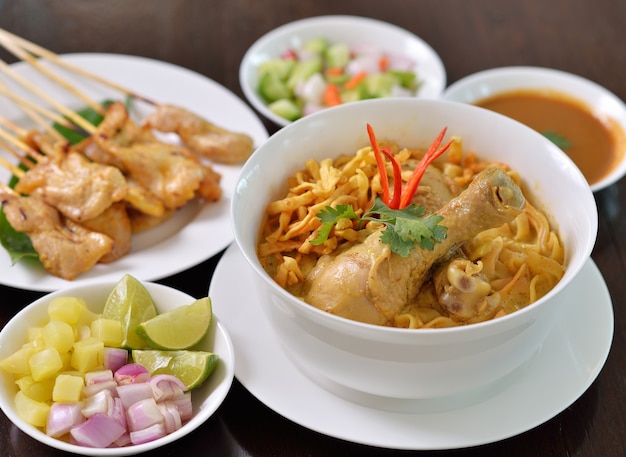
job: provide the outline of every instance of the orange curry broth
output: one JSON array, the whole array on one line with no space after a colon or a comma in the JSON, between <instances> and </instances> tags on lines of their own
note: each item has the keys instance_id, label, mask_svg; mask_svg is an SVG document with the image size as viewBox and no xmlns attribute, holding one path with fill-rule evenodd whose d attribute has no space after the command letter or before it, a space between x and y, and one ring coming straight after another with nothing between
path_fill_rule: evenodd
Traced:
<instances>
[{"instance_id":1,"label":"orange curry broth","mask_svg":"<svg viewBox=\"0 0 626 457\"><path fill-rule=\"evenodd\" d=\"M625 134L616 122L598 116L585 104L565 94L548 90L517 90L497 94L478 101L475 105L503 114L524 124L543 134L550 132L565 138L570 146L563 149L578 166L590 184L594 184L607 176L620 161L624 153Z\"/></svg>"}]
</instances>

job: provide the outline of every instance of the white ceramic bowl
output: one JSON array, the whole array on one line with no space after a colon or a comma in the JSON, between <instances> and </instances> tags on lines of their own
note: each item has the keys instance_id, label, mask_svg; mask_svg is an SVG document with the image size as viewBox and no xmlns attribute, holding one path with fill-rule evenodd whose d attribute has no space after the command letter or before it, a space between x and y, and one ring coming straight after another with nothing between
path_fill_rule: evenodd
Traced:
<instances>
[{"instance_id":1,"label":"white ceramic bowl","mask_svg":"<svg viewBox=\"0 0 626 457\"><path fill-rule=\"evenodd\" d=\"M192 391L193 417L178 430L160 439L142 444L116 448L92 448L75 445L46 435L42 430L29 424L19 417L15 410L14 399L17 388L12 376L0 371L0 407L7 417L21 430L35 439L49 446L65 452L90 456L120 456L133 455L155 449L182 438L203 424L219 407L230 389L234 376L234 352L232 342L227 331L215 315L213 322L208 334L196 348L217 353L220 360L215 370L201 386ZM0 333L0 359L12 354L26 341L26 329L30 326L39 325L48 318L47 307L52 298L59 296L75 296L84 298L93 312L101 312L107 297L115 285L115 282L103 282L98 284L77 286L57 291L44 296L24 308L6 324ZM148 282L143 282L152 297L159 312L167 311L177 306L191 303L194 298L178 290L159 284Z\"/></svg>"},{"instance_id":2,"label":"white ceramic bowl","mask_svg":"<svg viewBox=\"0 0 626 457\"><path fill-rule=\"evenodd\" d=\"M417 94L417 98L438 98L446 86L446 74L444 66L438 54L423 40L410 32L395 25L366 17L335 15L308 18L285 24L271 31L254 42L245 54L240 65L239 78L243 92L248 101L259 113L280 126L286 126L291 122L270 111L258 92L258 67L263 62L276 57L289 48L299 48L309 39L324 37L332 43L345 43L349 45L371 44L383 49L403 54L416 62L415 71L423 84Z\"/></svg>"},{"instance_id":3,"label":"white ceramic bowl","mask_svg":"<svg viewBox=\"0 0 626 457\"><path fill-rule=\"evenodd\" d=\"M507 91L525 89L548 89L564 93L587 104L593 112L612 120L621 130L618 140L621 153L619 157L619 162L614 165L611 172L599 181L591 184L592 191L595 192L613 184L626 174L626 106L622 100L614 94L598 84L580 76L558 70L548 68L520 66L521 67L505 67L486 70L465 77L452 84L444 91L443 98L447 100L472 104L482 99Z\"/></svg>"},{"instance_id":4,"label":"white ceramic bowl","mask_svg":"<svg viewBox=\"0 0 626 457\"><path fill-rule=\"evenodd\" d=\"M574 280L591 253L597 231L597 210L593 196L582 174L569 158L550 141L526 126L493 112L470 105L436 100L396 99L377 99L338 107L308 116L280 130L258 149L244 166L232 203L232 214L236 242L256 274L256 285L259 301L284 349L304 372L321 385L346 398L361 398L430 399L462 394L485 386L512 372L535 353L567 304L561 302L561 292ZM365 123L372 125L379 140L389 139L407 147L427 147L444 126L448 126L448 135L461 136L465 149L474 151L481 157L503 161L520 172L526 186L550 216L565 246L567 267L563 279L546 296L522 310L499 319L469 326L431 330L412 330L369 325L332 315L298 300L276 284L264 270L257 257L256 245L265 206L278 197L286 177L301 169L306 160L335 157L342 153L353 153L359 148L369 144Z\"/></svg>"}]
</instances>

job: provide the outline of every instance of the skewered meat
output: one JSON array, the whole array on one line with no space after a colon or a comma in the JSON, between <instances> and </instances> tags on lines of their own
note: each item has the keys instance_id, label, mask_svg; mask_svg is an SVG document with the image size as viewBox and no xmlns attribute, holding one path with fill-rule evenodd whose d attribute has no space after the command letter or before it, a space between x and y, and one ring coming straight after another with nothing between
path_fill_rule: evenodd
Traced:
<instances>
[{"instance_id":1,"label":"skewered meat","mask_svg":"<svg viewBox=\"0 0 626 457\"><path fill-rule=\"evenodd\" d=\"M159 141L145 129L139 128L129 117L123 104L117 102L109 105L104 119L99 126L94 138L100 148L112 155L119 161L121 170L163 202L166 208L173 209L181 207L195 196L196 191L205 177L205 172L202 166L185 147L169 144Z\"/></svg>"},{"instance_id":2,"label":"skewered meat","mask_svg":"<svg viewBox=\"0 0 626 457\"><path fill-rule=\"evenodd\" d=\"M91 162L79 153L71 152L70 153L46 158L46 160L38 163L21 177L15 188L17 192L31 195L36 193L47 203L53 206L70 219L80 222L91 219L98 216L115 202L122 200L127 192L126 180L120 171L116 168Z\"/></svg>"},{"instance_id":3,"label":"skewered meat","mask_svg":"<svg viewBox=\"0 0 626 457\"><path fill-rule=\"evenodd\" d=\"M497 227L513 219L526 203L519 188L500 167L489 167L478 175L466 190L436 212L444 218L443 222L448 228L448 236L431 251L415 249L406 258L392 252L388 245L380 242L380 230L376 230L361 243L356 244L336 255L323 256L306 279L307 292L304 298L307 302L321 309L351 319L381 325L389 324L395 314L417 295L433 264L446 256L462 243L488 228Z\"/></svg>"},{"instance_id":4,"label":"skewered meat","mask_svg":"<svg viewBox=\"0 0 626 457\"><path fill-rule=\"evenodd\" d=\"M88 230L69 219L65 218L54 208L46 203L37 195L26 197L0 190L0 201L8 221L17 232L25 232L29 237L44 267L51 273L64 279L71 280L75 278L80 274L89 270L106 254L110 252L114 242L109 236Z\"/></svg>"},{"instance_id":5,"label":"skewered meat","mask_svg":"<svg viewBox=\"0 0 626 457\"><path fill-rule=\"evenodd\" d=\"M145 121L144 126L166 133L176 133L184 144L199 156L220 163L234 164L244 162L253 152L254 146L252 138L245 134L227 130L217 126L191 112L180 107L169 105L161 105Z\"/></svg>"},{"instance_id":6,"label":"skewered meat","mask_svg":"<svg viewBox=\"0 0 626 457\"><path fill-rule=\"evenodd\" d=\"M124 256L130 251L131 247L132 229L131 222L124 203L118 202L113 204L97 217L83 222L82 225L89 230L107 235L113 240L113 245L110 251L98 260L101 263L110 263Z\"/></svg>"}]
</instances>

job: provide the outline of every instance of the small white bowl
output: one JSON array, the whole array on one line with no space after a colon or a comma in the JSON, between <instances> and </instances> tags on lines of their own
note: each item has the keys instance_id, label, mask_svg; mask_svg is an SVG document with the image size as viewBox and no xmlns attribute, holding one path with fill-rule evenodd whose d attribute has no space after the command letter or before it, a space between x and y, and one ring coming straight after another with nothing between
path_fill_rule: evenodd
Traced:
<instances>
[{"instance_id":1,"label":"small white bowl","mask_svg":"<svg viewBox=\"0 0 626 457\"><path fill-rule=\"evenodd\" d=\"M73 444L48 436L40 429L21 419L15 410L14 399L17 389L13 376L4 372L0 372L0 408L11 421L23 432L42 443L65 452L89 456L119 456L134 455L158 448L184 437L209 419L222 403L231 387L234 376L234 350L229 334L215 315L208 335L198 344L197 349L216 353L219 357L219 362L214 371L202 385L192 391L193 417L178 430L160 439L147 443L116 448L90 448ZM24 308L7 323L0 333L0 359L12 354L26 341L26 331L28 327L39 325L48 319L47 308L52 298L59 296L77 296L85 299L91 311L100 313L109 294L116 282L103 282L98 284L77 286L57 291L44 296ZM143 282L152 297L159 312L165 312L178 306L188 304L195 300L190 295L167 286L149 282Z\"/></svg>"},{"instance_id":2,"label":"small white bowl","mask_svg":"<svg viewBox=\"0 0 626 457\"><path fill-rule=\"evenodd\" d=\"M546 89L565 94L584 103L595 113L610 120L622 131L618 133L617 141L621 154L609 173L600 180L590 184L593 193L614 184L626 174L626 106L622 100L614 94L598 84L580 76L554 69L538 67L518 66L520 67L505 67L486 70L467 76L450 85L443 93L443 99L471 104L500 93L517 90L534 89Z\"/></svg>"},{"instance_id":3,"label":"small white bowl","mask_svg":"<svg viewBox=\"0 0 626 457\"><path fill-rule=\"evenodd\" d=\"M289 48L300 48L308 39L319 38L326 38L332 43L345 43L349 45L371 44L383 49L403 54L416 62L415 71L422 83L416 97L421 98L438 98L446 86L446 74L444 66L438 54L423 40L410 32L395 25L371 18L343 15L331 15L307 18L282 25L259 38L247 51L242 60L239 71L239 80L245 97L259 113L280 126L288 125L290 121L270 111L258 92L258 67L263 62L276 57Z\"/></svg>"},{"instance_id":4,"label":"small white bowl","mask_svg":"<svg viewBox=\"0 0 626 457\"><path fill-rule=\"evenodd\" d=\"M595 201L582 173L564 153L546 138L520 123L488 110L465 104L444 101L394 98L369 100L340 106L310 115L280 130L259 148L244 166L232 201L232 215L236 241L248 263L255 272L259 303L284 350L305 374L335 394L350 398L370 396L383 399L435 399L467 393L489 385L519 367L537 351L562 312L568 312L561 293L576 277L590 255L596 239L598 222ZM497 319L473 325L429 330L414 330L371 325L347 319L325 312L298 299L279 286L265 271L257 256L258 237L267 204L280 197L285 182L310 159L319 160L350 154L369 144L366 123L371 123L379 140L393 141L407 148L425 148L446 125L449 135L461 137L465 149L484 159L503 162L519 172L526 190L546 213L559 234L566 251L566 270L560 282L544 297L523 309Z\"/></svg>"}]
</instances>

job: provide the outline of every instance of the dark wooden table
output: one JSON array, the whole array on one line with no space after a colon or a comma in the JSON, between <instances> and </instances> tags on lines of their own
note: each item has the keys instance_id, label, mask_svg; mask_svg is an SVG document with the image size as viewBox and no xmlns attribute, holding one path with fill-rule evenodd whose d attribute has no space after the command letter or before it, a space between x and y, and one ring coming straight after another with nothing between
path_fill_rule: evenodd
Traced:
<instances>
[{"instance_id":1,"label":"dark wooden table","mask_svg":"<svg viewBox=\"0 0 626 457\"><path fill-rule=\"evenodd\" d=\"M546 66L575 73L599 83L626 101L626 2L622 0L480 0L466 1L444 0L342 0L134 0L0 0L0 26L57 52L102 52L146 56L198 71L243 97L238 80L238 66L245 51L256 39L277 26L296 19L323 14L350 14L368 16L394 23L419 35L437 51L446 65L449 84L476 71L499 66L518 65ZM615 335L609 359L593 385L567 409L538 427L504 441L473 448L436 452L432 455L461 456L554 456L623 457L626 453L626 313L624 298L626 294L626 216L621 209L626 200L624 180L596 194L600 217L598 239L592 256L608 284L615 310ZM315 433L274 413L236 381L219 411L196 431L178 443L150 452L155 456L204 455L227 456L323 456L346 455L385 456L407 455L406 451L394 451L345 442ZM63 455L24 435L0 412L0 457ZM219 259L220 254L184 272L161 280L196 297L206 295L211 276ZM20 309L43 294L0 286L0 327ZM266 121L270 134L278 128ZM416 451L415 455L431 455L427 451ZM13 61L6 53L0 53L1 58Z\"/></svg>"}]
</instances>

